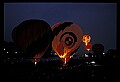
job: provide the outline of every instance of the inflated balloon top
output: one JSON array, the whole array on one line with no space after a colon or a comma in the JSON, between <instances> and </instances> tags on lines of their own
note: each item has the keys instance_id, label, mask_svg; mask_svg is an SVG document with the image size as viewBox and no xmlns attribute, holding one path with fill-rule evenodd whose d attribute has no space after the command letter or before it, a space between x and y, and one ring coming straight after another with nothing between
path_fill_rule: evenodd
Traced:
<instances>
[{"instance_id":1,"label":"inflated balloon top","mask_svg":"<svg viewBox=\"0 0 120 82\"><path fill-rule=\"evenodd\" d=\"M70 58L75 54L82 42L83 32L80 26L72 22L59 22L55 24L51 27L53 32L54 38L52 42L52 47L53 49L64 62L67 61L65 62L69 61Z\"/></svg>"},{"instance_id":2,"label":"inflated balloon top","mask_svg":"<svg viewBox=\"0 0 120 82\"><path fill-rule=\"evenodd\" d=\"M90 51L91 47L92 49L92 44L90 43L91 39L90 35L86 34L84 35L83 36L82 41L84 42L86 50L89 51Z\"/></svg>"},{"instance_id":3,"label":"inflated balloon top","mask_svg":"<svg viewBox=\"0 0 120 82\"><path fill-rule=\"evenodd\" d=\"M90 42L91 38L90 35L86 34L84 35L82 40L85 44L86 45Z\"/></svg>"},{"instance_id":4,"label":"inflated balloon top","mask_svg":"<svg viewBox=\"0 0 120 82\"><path fill-rule=\"evenodd\" d=\"M97 43L92 46L92 50L96 55L96 53L99 54L103 53L104 49L104 48L103 44L99 43Z\"/></svg>"},{"instance_id":5,"label":"inflated balloon top","mask_svg":"<svg viewBox=\"0 0 120 82\"><path fill-rule=\"evenodd\" d=\"M37 19L29 19L31 20L26 20L22 22L13 29L12 34L13 41L25 52L28 57L34 57L36 53L38 56L38 53L41 58L46 51L51 51L52 47L52 31L50 26L46 21Z\"/></svg>"}]
</instances>

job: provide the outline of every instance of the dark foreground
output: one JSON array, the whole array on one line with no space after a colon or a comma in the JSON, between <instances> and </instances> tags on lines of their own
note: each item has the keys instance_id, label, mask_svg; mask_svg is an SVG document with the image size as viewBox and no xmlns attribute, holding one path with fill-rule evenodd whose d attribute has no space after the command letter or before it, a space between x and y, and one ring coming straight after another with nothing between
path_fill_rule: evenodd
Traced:
<instances>
[{"instance_id":1,"label":"dark foreground","mask_svg":"<svg viewBox=\"0 0 120 82\"><path fill-rule=\"evenodd\" d=\"M0 72L1 79L7 80L11 81L10 80L40 80L38 81L47 80L58 80L56 81L65 80L71 81L72 80L76 81L87 80L119 80L119 72L118 74L119 69L117 64L108 65L102 64L98 64L94 62L89 60L89 59L72 59L66 64L65 64L59 60L49 61L41 61L36 64L36 65L32 62L16 62L1 64L1 74Z\"/></svg>"}]
</instances>

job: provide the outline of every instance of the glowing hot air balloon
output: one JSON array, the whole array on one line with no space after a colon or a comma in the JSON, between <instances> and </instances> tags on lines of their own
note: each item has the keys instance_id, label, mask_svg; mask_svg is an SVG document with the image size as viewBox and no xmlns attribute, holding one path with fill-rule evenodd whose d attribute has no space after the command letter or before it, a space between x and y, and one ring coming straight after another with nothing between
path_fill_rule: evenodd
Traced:
<instances>
[{"instance_id":1,"label":"glowing hot air balloon","mask_svg":"<svg viewBox=\"0 0 120 82\"><path fill-rule=\"evenodd\" d=\"M55 24L51 27L53 32L54 38L52 42L52 47L53 49L58 55L62 60L64 62L68 62L73 55L74 55L81 44L82 42L83 32L81 28L81 27L76 24L72 22L59 22Z\"/></svg>"},{"instance_id":2,"label":"glowing hot air balloon","mask_svg":"<svg viewBox=\"0 0 120 82\"><path fill-rule=\"evenodd\" d=\"M91 39L90 35L87 34L83 36L82 40L85 44L85 47L88 52L91 48L92 46L91 42L90 44Z\"/></svg>"},{"instance_id":3,"label":"glowing hot air balloon","mask_svg":"<svg viewBox=\"0 0 120 82\"><path fill-rule=\"evenodd\" d=\"M82 40L85 44L86 45L90 42L91 38L90 36L86 34L86 35L83 36Z\"/></svg>"},{"instance_id":4,"label":"glowing hot air balloon","mask_svg":"<svg viewBox=\"0 0 120 82\"><path fill-rule=\"evenodd\" d=\"M92 44L91 43L87 43L87 45L85 45L86 50L88 51L92 48Z\"/></svg>"}]
</instances>

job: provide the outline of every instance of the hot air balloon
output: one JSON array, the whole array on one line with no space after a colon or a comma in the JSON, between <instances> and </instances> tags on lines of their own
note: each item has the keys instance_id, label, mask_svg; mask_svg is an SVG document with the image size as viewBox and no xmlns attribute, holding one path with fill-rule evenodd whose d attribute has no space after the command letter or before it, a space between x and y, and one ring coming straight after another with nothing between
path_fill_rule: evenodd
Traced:
<instances>
[{"instance_id":1,"label":"hot air balloon","mask_svg":"<svg viewBox=\"0 0 120 82\"><path fill-rule=\"evenodd\" d=\"M89 51L91 49L92 45L91 42L90 44L91 39L90 35L86 34L84 35L83 36L82 41L84 42L86 50Z\"/></svg>"},{"instance_id":2,"label":"hot air balloon","mask_svg":"<svg viewBox=\"0 0 120 82\"><path fill-rule=\"evenodd\" d=\"M68 62L71 57L75 54L82 42L83 32L80 26L72 22L59 22L55 24L51 27L52 29L54 38L52 42L52 47L55 52L56 52L63 62Z\"/></svg>"},{"instance_id":3,"label":"hot air balloon","mask_svg":"<svg viewBox=\"0 0 120 82\"><path fill-rule=\"evenodd\" d=\"M86 50L88 51L92 48L92 44L91 43L87 43L87 45L85 45Z\"/></svg>"},{"instance_id":4,"label":"hot air balloon","mask_svg":"<svg viewBox=\"0 0 120 82\"><path fill-rule=\"evenodd\" d=\"M104 47L101 43L97 43L92 46L92 51L96 54L103 54L104 48Z\"/></svg>"},{"instance_id":5,"label":"hot air balloon","mask_svg":"<svg viewBox=\"0 0 120 82\"><path fill-rule=\"evenodd\" d=\"M82 39L82 40L85 44L86 45L90 42L91 38L88 34L85 34Z\"/></svg>"},{"instance_id":6,"label":"hot air balloon","mask_svg":"<svg viewBox=\"0 0 120 82\"><path fill-rule=\"evenodd\" d=\"M46 57L48 56L46 55L44 55L50 53L52 49L52 31L50 26L46 21L37 19L29 19L31 20L26 20L22 22L13 29L12 34L12 38L13 40L22 51L24 51L25 55L23 56L28 57L37 57L34 55L38 55L36 56L40 58L43 57L47 56Z\"/></svg>"}]
</instances>

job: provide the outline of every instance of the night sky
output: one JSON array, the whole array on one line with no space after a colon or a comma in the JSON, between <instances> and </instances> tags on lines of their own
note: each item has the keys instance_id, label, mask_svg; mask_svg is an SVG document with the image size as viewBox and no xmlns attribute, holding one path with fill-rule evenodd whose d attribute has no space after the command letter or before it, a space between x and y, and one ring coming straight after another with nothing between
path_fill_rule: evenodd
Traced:
<instances>
[{"instance_id":1,"label":"night sky","mask_svg":"<svg viewBox=\"0 0 120 82\"><path fill-rule=\"evenodd\" d=\"M61 22L73 22L79 25L82 29L84 34L89 34L91 37L91 43L94 44L99 43L103 44L105 49L104 52L105 52L109 49L116 49L117 27L117 4L115 3L4 3L4 40L8 42L12 41L12 38L11 33L14 27L21 23L23 21L29 19L41 19L45 21L51 26L56 23ZM86 50L85 49L83 45L85 45L82 43L79 49L78 48L77 54L80 54L85 53Z\"/></svg>"}]
</instances>

